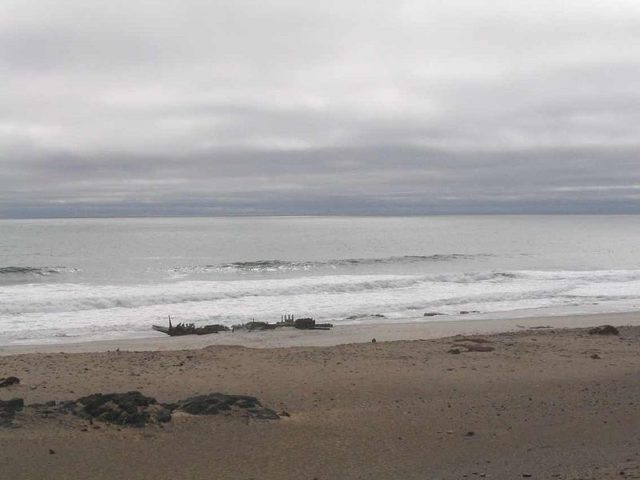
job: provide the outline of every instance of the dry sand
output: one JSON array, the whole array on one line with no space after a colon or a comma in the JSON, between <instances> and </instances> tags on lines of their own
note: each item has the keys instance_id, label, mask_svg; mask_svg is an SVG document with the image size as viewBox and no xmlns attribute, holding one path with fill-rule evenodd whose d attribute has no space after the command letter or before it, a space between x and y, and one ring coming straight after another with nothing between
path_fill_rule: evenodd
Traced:
<instances>
[{"instance_id":1,"label":"dry sand","mask_svg":"<svg viewBox=\"0 0 640 480\"><path fill-rule=\"evenodd\" d=\"M446 353L458 338L383 341L395 331L358 326L346 337L336 332L294 333L326 346L251 348L216 344L194 350L98 351L79 353L82 349L105 350L106 344L72 347L77 353L25 353L0 356L0 377L15 375L21 379L21 384L0 389L0 400L21 396L28 403L73 399L92 393L137 390L167 403L198 393L219 392L257 396L264 405L291 415L272 421L221 416L198 417L179 415L163 427L127 428L85 422L69 415L46 418L29 410L18 416L19 429L0 429L0 479L408 479L510 478L579 479L640 478L640 326L621 327L619 336L592 336L583 329L519 329L513 325L534 326L572 324L568 319L519 319L509 326L519 331L488 335L496 325L467 327L466 333L483 331L493 352ZM640 315L577 318L582 324L605 323L639 325ZM394 330L415 339L438 336L422 325ZM188 346L167 338L154 340L176 348ZM279 340L263 335L261 347ZM352 334L365 343L346 343ZM206 340L221 343L230 334ZM252 333L251 342L259 342L262 334ZM461 327L430 325L434 330Z\"/></svg>"}]
</instances>

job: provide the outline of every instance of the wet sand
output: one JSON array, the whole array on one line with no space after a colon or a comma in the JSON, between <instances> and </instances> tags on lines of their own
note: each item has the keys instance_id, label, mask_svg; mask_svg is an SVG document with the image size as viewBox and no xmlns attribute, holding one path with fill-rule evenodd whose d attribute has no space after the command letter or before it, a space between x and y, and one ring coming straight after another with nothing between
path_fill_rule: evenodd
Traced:
<instances>
[{"instance_id":1,"label":"wet sand","mask_svg":"<svg viewBox=\"0 0 640 480\"><path fill-rule=\"evenodd\" d=\"M149 330L149 338L144 338L80 342L62 338L53 344L0 346L0 356L27 353L51 353L64 352L69 353L106 352L118 349L122 351L165 351L203 348L214 345L243 346L253 348L312 347L324 347L356 343L366 343L375 338L379 341L389 341L443 338L456 335L484 335L511 331L515 332L537 327L576 328L588 327L609 323L620 325L640 325L640 314L636 313L602 314L554 316L525 316L518 318L500 318L486 319L472 315L460 318L442 316L432 317L426 321L409 323L400 321L392 323L378 318L369 319L367 323L347 325L338 325L328 331L304 331L291 328L282 328L270 331L256 332L247 332L239 331L199 336L168 337L164 334Z\"/></svg>"},{"instance_id":2,"label":"wet sand","mask_svg":"<svg viewBox=\"0 0 640 480\"><path fill-rule=\"evenodd\" d=\"M465 334L481 334L494 351L447 353L460 337L433 338L465 325L423 324L400 328L357 326L346 336L338 332L290 332L304 337L302 346L274 346L273 342L297 342L276 337L277 332L242 334L263 348L214 344L239 335L211 335L213 344L200 349L203 338L132 341L130 345L76 345L64 353L47 353L47 347L30 347L40 353L4 352L0 359L0 377L16 375L22 383L0 389L0 399L23 397L26 403L67 400L97 392L140 391L167 403L199 393L218 392L256 396L264 405L291 416L269 421L236 417L176 415L170 423L137 429L88 422L65 414L46 417L29 409L17 417L18 429L0 428L0 478L15 479L227 479L379 479L540 478L579 479L640 478L640 325L639 314L533 319L466 324ZM619 336L590 336L585 329L532 329L516 327L574 326L577 320L581 325L609 323L622 326ZM141 341L147 351L126 351L139 348Z\"/></svg>"}]
</instances>

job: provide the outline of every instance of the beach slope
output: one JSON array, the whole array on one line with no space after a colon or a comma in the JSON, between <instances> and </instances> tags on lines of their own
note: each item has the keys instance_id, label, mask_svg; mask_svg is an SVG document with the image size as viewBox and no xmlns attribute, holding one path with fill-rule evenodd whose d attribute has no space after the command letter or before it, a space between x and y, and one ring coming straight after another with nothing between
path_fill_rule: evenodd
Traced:
<instances>
[{"instance_id":1,"label":"beach slope","mask_svg":"<svg viewBox=\"0 0 640 480\"><path fill-rule=\"evenodd\" d=\"M69 400L93 393L139 391L167 404L197 394L216 392L256 396L262 404L281 414L280 420L265 420L222 414L206 416L175 414L169 423L138 428L123 427L30 408L15 416L16 428L0 428L0 462L3 479L116 479L310 479L541 478L577 479L640 478L640 326L621 327L619 335L590 335L586 329L533 329L490 335L417 340L382 341L314 347L264 348L218 345L193 350L66 353L36 353L0 356L0 377L15 375L21 382L0 389L0 399L23 398L26 404Z\"/></svg>"}]
</instances>

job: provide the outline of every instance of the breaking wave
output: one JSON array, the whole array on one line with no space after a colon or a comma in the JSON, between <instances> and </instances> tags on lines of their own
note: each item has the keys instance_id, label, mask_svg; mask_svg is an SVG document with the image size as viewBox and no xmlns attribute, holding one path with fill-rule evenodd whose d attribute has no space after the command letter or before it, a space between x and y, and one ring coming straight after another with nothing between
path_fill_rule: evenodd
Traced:
<instances>
[{"instance_id":1,"label":"breaking wave","mask_svg":"<svg viewBox=\"0 0 640 480\"><path fill-rule=\"evenodd\" d=\"M418 255L396 256L377 258L354 258L312 261L263 260L234 262L209 265L178 267L170 270L174 273L199 273L218 272L243 273L256 272L254 273L309 271L317 269L338 269L347 267L368 266L391 264L410 264L424 262L441 262L465 260L481 257L487 257L492 256L487 254L435 254L433 255Z\"/></svg>"},{"instance_id":2,"label":"breaking wave","mask_svg":"<svg viewBox=\"0 0 640 480\"><path fill-rule=\"evenodd\" d=\"M175 305L176 309L196 304L212 304L228 302L274 303L303 298L312 305L334 302L340 303L342 298L378 298L382 308L387 302L403 309L413 310L416 304L421 308L426 305L437 306L456 305L477 302L513 301L559 297L567 299L591 298L604 300L640 297L640 271L602 272L544 272L522 271L518 272L475 272L422 275L349 275L315 276L292 279L237 280L231 281L183 281L167 284L118 285L48 284L9 287L0 292L0 315L11 315L117 309L133 309L156 306Z\"/></svg>"},{"instance_id":3,"label":"breaking wave","mask_svg":"<svg viewBox=\"0 0 640 480\"><path fill-rule=\"evenodd\" d=\"M403 320L424 321L423 312L435 311L456 317L462 310L490 314L527 309L549 309L576 308L587 313L598 307L606 311L627 311L640 303L640 270L610 271L503 271L448 273L422 275L318 275L293 278L244 278L232 280L197 280L127 285L98 285L82 283L31 282L7 286L0 289L0 332L4 332L5 342L23 338L52 338L59 334L82 337L95 336L100 338L120 332L148 335L150 324L163 321L170 315L179 321L220 323L230 325L250 320L274 321L284 313L314 316L317 320L344 323L363 321L347 319L354 314L383 314L387 321ZM365 316L370 321L382 321L377 317Z\"/></svg>"}]
</instances>

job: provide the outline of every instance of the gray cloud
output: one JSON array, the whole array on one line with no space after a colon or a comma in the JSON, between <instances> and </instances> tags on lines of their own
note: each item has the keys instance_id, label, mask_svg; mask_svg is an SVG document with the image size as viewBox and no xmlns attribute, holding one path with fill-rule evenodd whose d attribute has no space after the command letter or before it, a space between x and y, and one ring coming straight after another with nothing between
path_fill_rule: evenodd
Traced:
<instances>
[{"instance_id":1,"label":"gray cloud","mask_svg":"<svg viewBox=\"0 0 640 480\"><path fill-rule=\"evenodd\" d=\"M640 51L633 47L640 33L640 6L634 1L468 1L341 2L247 1L88 1L6 0L0 7L0 216L309 213L619 212L640 213L640 112Z\"/></svg>"}]
</instances>

